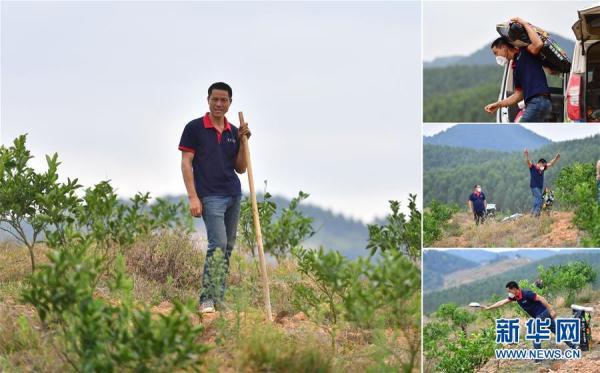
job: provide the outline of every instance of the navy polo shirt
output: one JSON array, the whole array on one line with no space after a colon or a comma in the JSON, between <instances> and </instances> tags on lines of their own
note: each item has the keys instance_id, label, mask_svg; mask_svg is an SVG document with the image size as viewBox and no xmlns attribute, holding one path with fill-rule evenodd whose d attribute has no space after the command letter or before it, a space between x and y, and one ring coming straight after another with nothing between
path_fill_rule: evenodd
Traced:
<instances>
[{"instance_id":1,"label":"navy polo shirt","mask_svg":"<svg viewBox=\"0 0 600 373\"><path fill-rule=\"evenodd\" d=\"M543 189L544 181L544 176L545 168L543 171L539 169L536 165L532 163L530 166L530 187L533 188L538 188Z\"/></svg>"},{"instance_id":2,"label":"navy polo shirt","mask_svg":"<svg viewBox=\"0 0 600 373\"><path fill-rule=\"evenodd\" d=\"M179 150L194 153L193 163L192 161L195 187L199 197L214 196L241 196L241 186L240 181L235 171L235 161L239 151L238 128L230 124L225 118L225 128L220 134L213 125L207 112L204 117L193 120L185 126L179 145Z\"/></svg>"},{"instance_id":3,"label":"navy polo shirt","mask_svg":"<svg viewBox=\"0 0 600 373\"><path fill-rule=\"evenodd\" d=\"M474 192L469 196L469 200L473 203L473 207L475 212L480 212L485 211L485 201L486 197L485 197L484 193L480 193Z\"/></svg>"},{"instance_id":4,"label":"navy polo shirt","mask_svg":"<svg viewBox=\"0 0 600 373\"><path fill-rule=\"evenodd\" d=\"M511 301L516 301L523 310L532 317L535 318L542 314L544 312L548 310L538 299L536 293L530 290L526 289L521 289L520 295L515 298L507 298Z\"/></svg>"},{"instance_id":5,"label":"navy polo shirt","mask_svg":"<svg viewBox=\"0 0 600 373\"><path fill-rule=\"evenodd\" d=\"M528 52L526 47L519 48L519 52L513 64L515 89L519 90L523 90L523 96L526 103L534 96L541 94L549 94L550 90L548 86L546 76L541 63L537 57Z\"/></svg>"}]
</instances>

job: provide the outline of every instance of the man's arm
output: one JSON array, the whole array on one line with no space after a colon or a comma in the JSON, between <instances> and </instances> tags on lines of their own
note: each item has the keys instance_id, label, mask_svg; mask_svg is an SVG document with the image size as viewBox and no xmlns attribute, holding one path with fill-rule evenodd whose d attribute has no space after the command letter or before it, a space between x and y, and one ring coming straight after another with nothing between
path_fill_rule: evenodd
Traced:
<instances>
[{"instance_id":1,"label":"man's arm","mask_svg":"<svg viewBox=\"0 0 600 373\"><path fill-rule=\"evenodd\" d=\"M560 153L558 153L551 161L546 164L546 169L547 169L553 166L560 158Z\"/></svg>"},{"instance_id":2,"label":"man's arm","mask_svg":"<svg viewBox=\"0 0 600 373\"><path fill-rule=\"evenodd\" d=\"M556 318L556 313L553 309L553 307L549 304L545 298L539 295L537 295L537 300L543 304L546 308L553 319Z\"/></svg>"},{"instance_id":3,"label":"man's arm","mask_svg":"<svg viewBox=\"0 0 600 373\"><path fill-rule=\"evenodd\" d=\"M473 212L473 204L471 200L469 198L468 202L468 206L469 212Z\"/></svg>"},{"instance_id":4,"label":"man's arm","mask_svg":"<svg viewBox=\"0 0 600 373\"><path fill-rule=\"evenodd\" d=\"M510 302L510 300L508 299L504 299L495 303L490 306L484 306L483 308L486 310L490 310L501 307Z\"/></svg>"},{"instance_id":5,"label":"man's arm","mask_svg":"<svg viewBox=\"0 0 600 373\"><path fill-rule=\"evenodd\" d=\"M510 20L512 21L521 24L525 29L528 35L531 42L527 47L527 51L533 55L538 55L544 45L543 41L541 39L538 34L531 25L531 24L525 21L518 17L515 17Z\"/></svg>"},{"instance_id":6,"label":"man's arm","mask_svg":"<svg viewBox=\"0 0 600 373\"><path fill-rule=\"evenodd\" d=\"M245 173L247 168L247 160L245 155L246 153L247 140L242 142L242 137L245 136L248 138L250 137L250 132L248 127L248 123L243 123L245 124L241 124L238 133L238 140L240 145L238 151L235 162L235 170L240 174Z\"/></svg>"},{"instance_id":7,"label":"man's arm","mask_svg":"<svg viewBox=\"0 0 600 373\"><path fill-rule=\"evenodd\" d=\"M183 151L182 152L181 168L184 182L187 192L190 205L190 212L192 216L199 217L202 215L202 204L197 194L195 187L193 172L192 162L195 154L191 152Z\"/></svg>"},{"instance_id":8,"label":"man's arm","mask_svg":"<svg viewBox=\"0 0 600 373\"><path fill-rule=\"evenodd\" d=\"M512 95L503 100L490 104L485 107L485 111L489 113L495 113L499 108L515 105L523 99L523 94L522 90L516 90Z\"/></svg>"},{"instance_id":9,"label":"man's arm","mask_svg":"<svg viewBox=\"0 0 600 373\"><path fill-rule=\"evenodd\" d=\"M532 164L529 158L529 153L527 149L525 149L524 152L525 159L525 163L526 163L528 168L531 168Z\"/></svg>"}]
</instances>

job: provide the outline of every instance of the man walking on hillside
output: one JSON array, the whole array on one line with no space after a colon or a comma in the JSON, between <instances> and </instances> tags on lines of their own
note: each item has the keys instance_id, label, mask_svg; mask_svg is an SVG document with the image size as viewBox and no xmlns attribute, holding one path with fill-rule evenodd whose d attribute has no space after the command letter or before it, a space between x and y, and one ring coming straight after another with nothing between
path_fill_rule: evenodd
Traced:
<instances>
[{"instance_id":1,"label":"man walking on hillside","mask_svg":"<svg viewBox=\"0 0 600 373\"><path fill-rule=\"evenodd\" d=\"M225 116L232 101L232 88L225 83L219 82L211 85L208 90L208 103L209 111L202 117L191 121L185 126L179 145L182 155L181 168L190 206L190 213L195 217L202 217L206 227L208 242L208 248L204 267L199 309L202 313L215 312L215 302L222 299L225 289L225 278L229 265L229 259L235 244L240 209L241 191L241 184L236 172L241 174L246 171L247 163L243 147L242 136L250 137L250 132L246 123L240 125L239 129L228 122ZM212 259L217 247L223 252L225 274L216 279L219 283L212 284L211 268L215 267Z\"/></svg>"},{"instance_id":2,"label":"man walking on hillside","mask_svg":"<svg viewBox=\"0 0 600 373\"><path fill-rule=\"evenodd\" d=\"M545 320L550 319L549 326L550 331L554 334L556 334L556 324L555 319L557 315L553 308L545 298L528 289L520 289L518 284L514 281L511 281L506 284L506 288L508 292L508 298L499 301L490 306L482 306L486 310L491 310L505 305L512 302L516 302L528 315L535 319ZM536 349L541 349L541 343L533 341L533 347ZM565 342L571 349L576 347L570 342Z\"/></svg>"},{"instance_id":3,"label":"man walking on hillside","mask_svg":"<svg viewBox=\"0 0 600 373\"><path fill-rule=\"evenodd\" d=\"M544 173L560 159L560 152L549 162L542 158L538 160L537 164L534 165L530 160L528 150L524 149L525 160L530 172L530 186L533 198L532 209L532 214L537 217L539 217L542 209L542 192L544 188Z\"/></svg>"},{"instance_id":4,"label":"man walking on hillside","mask_svg":"<svg viewBox=\"0 0 600 373\"><path fill-rule=\"evenodd\" d=\"M485 219L485 215L487 207L487 203L485 195L482 191L482 187L478 184L474 186L473 191L469 197L468 204L469 209L473 214L476 225L483 223Z\"/></svg>"},{"instance_id":5,"label":"man walking on hillside","mask_svg":"<svg viewBox=\"0 0 600 373\"><path fill-rule=\"evenodd\" d=\"M502 37L497 38L491 45L492 52L496 57L497 64L504 66L512 60L513 77L515 89L515 93L503 100L487 105L484 110L489 113L495 113L499 108L515 105L521 101L525 100L525 110L519 122L544 122L552 111L552 104L550 98L550 91L542 64L537 56L540 52L544 44L537 33L529 23L517 17L510 20L523 25L531 42L527 47L516 48L510 44L508 40Z\"/></svg>"}]
</instances>

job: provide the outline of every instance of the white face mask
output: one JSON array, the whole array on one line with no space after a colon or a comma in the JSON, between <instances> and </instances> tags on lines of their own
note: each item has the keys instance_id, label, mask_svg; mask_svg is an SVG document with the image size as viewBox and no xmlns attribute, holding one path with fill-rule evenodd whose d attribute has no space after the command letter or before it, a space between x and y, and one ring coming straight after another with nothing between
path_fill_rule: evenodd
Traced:
<instances>
[{"instance_id":1,"label":"white face mask","mask_svg":"<svg viewBox=\"0 0 600 373\"><path fill-rule=\"evenodd\" d=\"M539 167L540 171L544 171L545 167L543 166L541 166Z\"/></svg>"},{"instance_id":2,"label":"white face mask","mask_svg":"<svg viewBox=\"0 0 600 373\"><path fill-rule=\"evenodd\" d=\"M480 193L482 189L480 188L476 188L476 192Z\"/></svg>"},{"instance_id":3,"label":"white face mask","mask_svg":"<svg viewBox=\"0 0 600 373\"><path fill-rule=\"evenodd\" d=\"M513 293L508 293L508 297L512 299L516 297L515 296Z\"/></svg>"},{"instance_id":4,"label":"white face mask","mask_svg":"<svg viewBox=\"0 0 600 373\"><path fill-rule=\"evenodd\" d=\"M505 66L508 62L508 59L506 57L500 56L496 56L496 60L497 64L501 66Z\"/></svg>"}]
</instances>

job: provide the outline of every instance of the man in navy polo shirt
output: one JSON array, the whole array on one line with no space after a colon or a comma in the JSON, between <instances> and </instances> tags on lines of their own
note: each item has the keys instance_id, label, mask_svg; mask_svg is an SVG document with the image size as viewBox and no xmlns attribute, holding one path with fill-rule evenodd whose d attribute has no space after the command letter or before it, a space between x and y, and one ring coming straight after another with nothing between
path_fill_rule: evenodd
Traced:
<instances>
[{"instance_id":1,"label":"man in navy polo shirt","mask_svg":"<svg viewBox=\"0 0 600 373\"><path fill-rule=\"evenodd\" d=\"M550 91L542 64L537 56L544 45L538 34L529 23L517 17L510 20L524 26L531 42L527 47L516 48L502 37L497 38L491 45L492 51L496 57L497 63L503 66L512 60L513 76L515 87L515 93L503 100L487 105L484 109L489 113L495 113L499 108L515 105L523 99L525 103L525 110L519 122L545 122L552 111L552 104L550 98Z\"/></svg>"},{"instance_id":2,"label":"man in navy polo shirt","mask_svg":"<svg viewBox=\"0 0 600 373\"><path fill-rule=\"evenodd\" d=\"M506 284L506 288L508 292L508 298L499 301L490 306L483 306L484 309L491 310L515 301L527 314L533 318L542 319L542 320L551 319L549 330L554 334L556 334L556 327L554 319L557 317L556 313L553 308L543 296L539 295L532 291L527 289L520 289L518 284L514 281L511 281ZM540 349L542 344L533 342L534 349ZM573 344L569 342L565 342L570 348L574 348Z\"/></svg>"},{"instance_id":3,"label":"man in navy polo shirt","mask_svg":"<svg viewBox=\"0 0 600 373\"><path fill-rule=\"evenodd\" d=\"M533 198L532 209L532 214L537 217L540 217L543 201L542 196L542 192L544 188L544 173L560 159L560 152L549 162L542 158L538 160L537 164L534 165L530 160L528 150L524 149L525 160L530 172L530 186Z\"/></svg>"},{"instance_id":4,"label":"man in navy polo shirt","mask_svg":"<svg viewBox=\"0 0 600 373\"><path fill-rule=\"evenodd\" d=\"M208 90L208 100L209 112L202 117L191 121L185 127L179 145L182 154L181 169L190 204L190 213L195 217L203 217L207 232L208 248L204 267L202 289L200 296L200 312L215 312L215 302L222 299L225 289L225 276L221 276L219 284L213 284L210 268L216 268L212 260L216 248L222 249L226 275L229 265L229 259L235 244L240 209L241 191L241 184L236 172L240 174L246 172L247 162L244 153L244 144L240 139L244 136L249 137L250 132L246 123L242 124L239 129L228 122L225 116L232 101L232 88L225 83L219 82L211 85Z\"/></svg>"},{"instance_id":5,"label":"man in navy polo shirt","mask_svg":"<svg viewBox=\"0 0 600 373\"><path fill-rule=\"evenodd\" d=\"M474 215L474 219L477 225L484 222L487 203L485 195L482 191L482 187L478 184L474 186L473 191L469 197L468 203L469 209Z\"/></svg>"}]
</instances>

